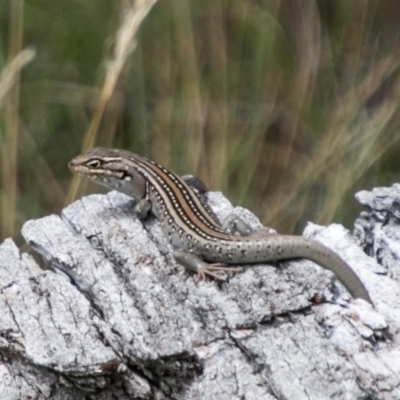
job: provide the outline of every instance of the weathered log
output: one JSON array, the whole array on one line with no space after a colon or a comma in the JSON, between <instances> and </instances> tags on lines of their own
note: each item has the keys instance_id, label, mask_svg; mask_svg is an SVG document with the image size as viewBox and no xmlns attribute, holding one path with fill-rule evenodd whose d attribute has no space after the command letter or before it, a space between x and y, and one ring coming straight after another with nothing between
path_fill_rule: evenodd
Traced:
<instances>
[{"instance_id":1,"label":"weathered log","mask_svg":"<svg viewBox=\"0 0 400 400\"><path fill-rule=\"evenodd\" d=\"M48 269L42 270L30 255L20 253L10 238L0 245L0 399L297 399L400 399L400 360L399 341L400 317L400 211L400 185L378 192L358 193L359 200L370 207L356 223L356 241L341 225L332 225L326 228L310 224L304 234L320 241L343 257L364 282L375 304L375 310L363 300L353 300L331 273L306 260L240 267L237 273L229 273L225 282L201 281L174 262L169 244L164 237L156 218L141 222L133 216L133 199L119 193L87 196L67 207L60 216L53 215L25 223L22 232L26 240L44 259ZM208 193L209 202L220 218L234 212L255 228L260 227L258 220L245 209L235 208L219 193ZM377 257L380 263L363 252L360 245Z\"/></svg>"}]
</instances>

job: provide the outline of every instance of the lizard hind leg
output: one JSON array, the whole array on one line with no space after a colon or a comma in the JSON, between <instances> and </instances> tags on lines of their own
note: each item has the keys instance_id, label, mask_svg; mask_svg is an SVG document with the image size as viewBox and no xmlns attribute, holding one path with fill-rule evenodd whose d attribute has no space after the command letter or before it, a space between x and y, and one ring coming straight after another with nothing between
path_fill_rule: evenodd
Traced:
<instances>
[{"instance_id":1,"label":"lizard hind leg","mask_svg":"<svg viewBox=\"0 0 400 400\"><path fill-rule=\"evenodd\" d=\"M233 214L229 214L223 221L222 223L222 227L226 233L236 236L249 236L253 234L254 234L254 230L243 220L239 217Z\"/></svg>"},{"instance_id":2,"label":"lizard hind leg","mask_svg":"<svg viewBox=\"0 0 400 400\"><path fill-rule=\"evenodd\" d=\"M208 263L203 260L195 254L182 250L175 250L173 254L174 258L180 265L184 266L186 270L192 271L197 273L200 279L203 280L208 276L217 280L224 280L223 276L218 273L225 272L238 272L238 269L233 267L228 267L223 263Z\"/></svg>"},{"instance_id":3,"label":"lizard hind leg","mask_svg":"<svg viewBox=\"0 0 400 400\"><path fill-rule=\"evenodd\" d=\"M242 236L263 237L276 234L276 232L270 228L262 226L256 229L252 228L248 223L238 216L234 214L230 214L222 221L222 227L225 232L232 235L237 236Z\"/></svg>"},{"instance_id":4,"label":"lizard hind leg","mask_svg":"<svg viewBox=\"0 0 400 400\"><path fill-rule=\"evenodd\" d=\"M208 192L209 190L202 180L201 181L198 177L191 175L188 174L181 176L181 179L189 186L193 189L197 190L200 194L204 194Z\"/></svg>"}]
</instances>

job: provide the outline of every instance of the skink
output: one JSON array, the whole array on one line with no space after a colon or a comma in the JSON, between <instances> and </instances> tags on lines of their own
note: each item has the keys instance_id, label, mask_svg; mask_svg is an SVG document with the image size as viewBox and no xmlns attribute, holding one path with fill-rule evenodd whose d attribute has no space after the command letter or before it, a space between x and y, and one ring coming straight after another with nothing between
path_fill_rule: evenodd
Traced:
<instances>
[{"instance_id":1,"label":"skink","mask_svg":"<svg viewBox=\"0 0 400 400\"><path fill-rule=\"evenodd\" d=\"M143 220L152 212L161 223L163 231L174 248L174 259L187 269L197 272L201 277L208 275L218 279L220 270L228 269L225 264L249 264L288 259L303 258L308 259L333 272L354 298L361 298L373 305L372 301L364 285L348 264L331 250L319 243L299 236L279 235L262 235L246 234L246 228L240 220L229 221L226 225L242 235L239 236L225 230L217 220L207 203L201 199L194 188L201 188L201 182L193 178L182 178L158 164L139 155L127 151L107 148L94 148L87 153L76 157L69 162L70 170L80 176L129 195L136 199L137 203L134 210L137 217Z\"/></svg>"}]
</instances>

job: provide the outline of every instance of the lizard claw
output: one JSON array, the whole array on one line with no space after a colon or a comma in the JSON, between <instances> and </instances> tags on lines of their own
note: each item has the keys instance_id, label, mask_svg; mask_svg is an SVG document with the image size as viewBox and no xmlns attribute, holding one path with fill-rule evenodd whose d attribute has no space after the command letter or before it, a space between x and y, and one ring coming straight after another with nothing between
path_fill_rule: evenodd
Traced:
<instances>
[{"instance_id":1,"label":"lizard claw","mask_svg":"<svg viewBox=\"0 0 400 400\"><path fill-rule=\"evenodd\" d=\"M224 263L212 263L210 264L206 262L196 254L182 250L178 249L173 252L174 259L180 264L183 265L186 269L191 271L196 272L200 280L205 280L207 276L217 280L221 281L225 280L221 272L237 272L241 270L234 267L229 267Z\"/></svg>"},{"instance_id":2,"label":"lizard claw","mask_svg":"<svg viewBox=\"0 0 400 400\"><path fill-rule=\"evenodd\" d=\"M205 280L207 276L211 277L217 280L221 281L226 280L217 273L222 271L229 272L239 272L238 268L228 267L223 263L215 263L213 264L208 264L204 267L197 271L198 277L199 275L200 280Z\"/></svg>"}]
</instances>

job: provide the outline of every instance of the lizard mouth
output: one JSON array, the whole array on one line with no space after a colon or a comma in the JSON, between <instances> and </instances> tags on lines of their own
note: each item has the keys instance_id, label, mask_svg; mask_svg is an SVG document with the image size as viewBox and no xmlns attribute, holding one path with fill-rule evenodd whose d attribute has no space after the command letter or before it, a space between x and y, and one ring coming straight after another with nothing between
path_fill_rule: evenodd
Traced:
<instances>
[{"instance_id":1,"label":"lizard mouth","mask_svg":"<svg viewBox=\"0 0 400 400\"><path fill-rule=\"evenodd\" d=\"M89 168L88 168L85 166L74 163L74 161L73 160L68 163L68 167L70 170L70 171L79 176L88 179L93 180L97 179L97 176L98 175L89 173Z\"/></svg>"},{"instance_id":2,"label":"lizard mouth","mask_svg":"<svg viewBox=\"0 0 400 400\"><path fill-rule=\"evenodd\" d=\"M78 175L82 175L84 174L84 170L88 169L86 168L81 165L79 165L75 164L73 160L68 163L68 167L71 171L72 172Z\"/></svg>"}]
</instances>

